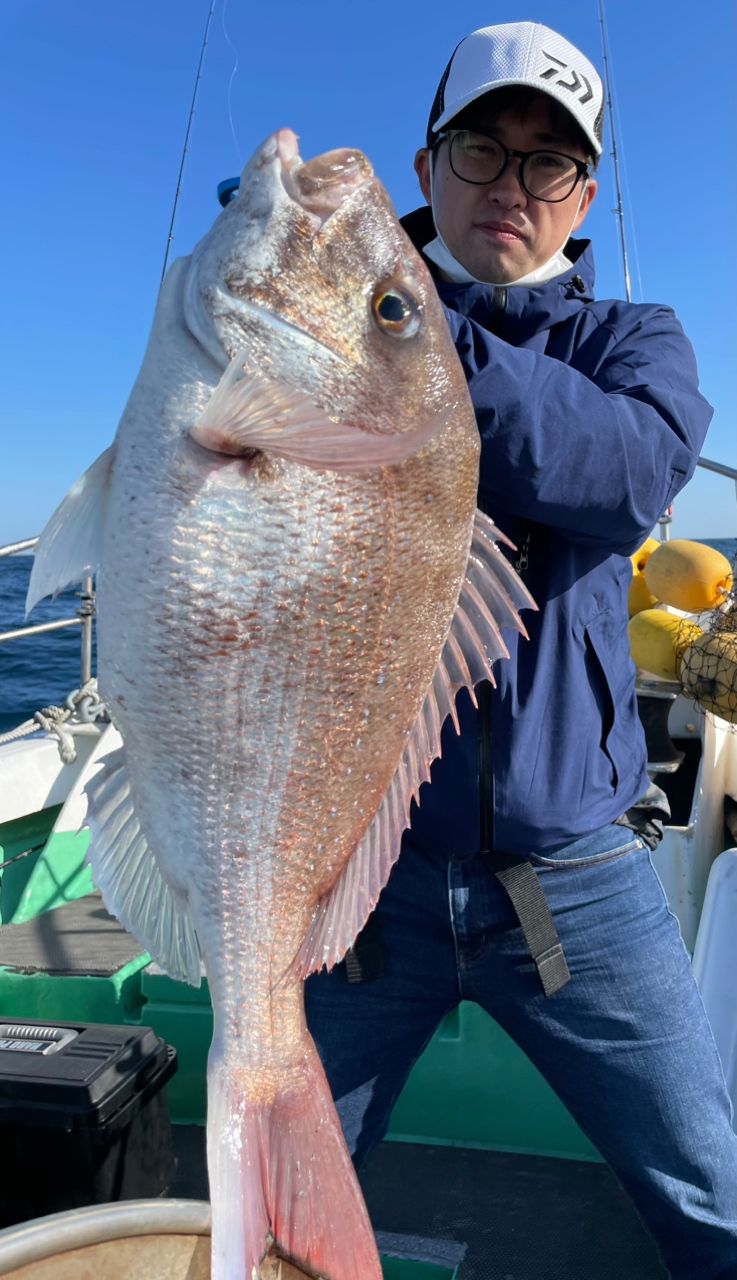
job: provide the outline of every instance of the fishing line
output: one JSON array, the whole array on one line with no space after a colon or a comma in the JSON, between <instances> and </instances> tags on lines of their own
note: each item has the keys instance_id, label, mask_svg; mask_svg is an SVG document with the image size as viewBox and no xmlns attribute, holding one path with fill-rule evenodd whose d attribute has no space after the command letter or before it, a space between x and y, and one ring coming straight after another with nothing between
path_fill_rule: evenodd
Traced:
<instances>
[{"instance_id":1,"label":"fishing line","mask_svg":"<svg viewBox=\"0 0 737 1280\"><path fill-rule=\"evenodd\" d=\"M234 55L234 62L228 83L227 98L228 115L231 133L238 161L239 170L243 169L243 156L236 135L233 118L232 105L232 91L234 79L239 68L239 55L236 47L231 40L226 27L226 16L229 0L224 0L223 8L221 14L221 23L223 34Z\"/></svg>"},{"instance_id":2,"label":"fishing line","mask_svg":"<svg viewBox=\"0 0 737 1280\"><path fill-rule=\"evenodd\" d=\"M635 272L639 289L639 300L643 301L644 297L637 242L634 209L627 169L626 154L622 132L621 121L618 112L618 132L622 140L622 165L626 198L630 213L630 221L629 228L635 266Z\"/></svg>"},{"instance_id":3,"label":"fishing line","mask_svg":"<svg viewBox=\"0 0 737 1280\"><path fill-rule=\"evenodd\" d=\"M604 0L598 0L598 6L604 68L604 83L607 103L609 110L609 120L612 139L612 156L617 205L614 210L619 227L626 301L631 301L631 284L629 268L627 239L624 222L624 212L620 179L617 140L617 119L614 107L612 77L610 70L610 61L608 39L604 9Z\"/></svg>"},{"instance_id":4,"label":"fishing line","mask_svg":"<svg viewBox=\"0 0 737 1280\"><path fill-rule=\"evenodd\" d=\"M210 26L215 6L216 0L210 0L210 2L199 59L180 163L175 194L167 238L160 283L162 283L167 269L169 253L174 237L174 228L179 199L181 191L183 172L189 144L189 140L194 116Z\"/></svg>"},{"instance_id":5,"label":"fishing line","mask_svg":"<svg viewBox=\"0 0 737 1280\"><path fill-rule=\"evenodd\" d=\"M609 65L611 58L604 8L604 0L599 0L600 17L602 26L602 44L604 52L613 144L615 161L621 151L622 174L623 178L622 188L626 196L626 202L629 212L629 228L627 239L631 242L640 301L644 298L635 228L634 208L629 181L626 159L626 151L618 102L615 97L613 63L610 74ZM619 170L616 166L617 193L620 209L622 224L622 235L625 236L624 221L624 209L622 205L622 192L619 188ZM617 138L621 144L617 150Z\"/></svg>"}]
</instances>

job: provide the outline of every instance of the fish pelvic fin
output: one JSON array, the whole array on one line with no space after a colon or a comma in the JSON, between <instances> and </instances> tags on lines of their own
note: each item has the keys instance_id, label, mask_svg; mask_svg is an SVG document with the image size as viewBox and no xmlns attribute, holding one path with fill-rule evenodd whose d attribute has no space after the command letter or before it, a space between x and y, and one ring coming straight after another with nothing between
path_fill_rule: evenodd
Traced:
<instances>
[{"instance_id":1,"label":"fish pelvic fin","mask_svg":"<svg viewBox=\"0 0 737 1280\"><path fill-rule=\"evenodd\" d=\"M261 1280L264 1257L276 1253L309 1275L330 1280L381 1280L382 1273L373 1232L324 1073L312 1040L307 1038L303 1058L284 1089L270 1091L244 1070L229 1067L214 1041L208 1061L208 1165L212 1211L212 1280Z\"/></svg>"},{"instance_id":2,"label":"fish pelvic fin","mask_svg":"<svg viewBox=\"0 0 737 1280\"><path fill-rule=\"evenodd\" d=\"M26 617L39 600L49 595L56 596L66 587L94 573L99 564L106 513L110 473L114 456L114 446L109 446L77 481L49 519L36 545L26 601Z\"/></svg>"},{"instance_id":3,"label":"fish pelvic fin","mask_svg":"<svg viewBox=\"0 0 737 1280\"><path fill-rule=\"evenodd\" d=\"M91 866L93 881L101 893L106 907L140 943L151 956L171 977L197 987L201 985L200 955L194 925L185 903L169 885L152 853L135 811L125 759L125 747L106 756L104 767L93 776L85 788L88 804L86 821L92 834L87 859Z\"/></svg>"},{"instance_id":4,"label":"fish pelvic fin","mask_svg":"<svg viewBox=\"0 0 737 1280\"><path fill-rule=\"evenodd\" d=\"M447 414L438 414L416 430L400 433L375 433L334 421L306 395L296 389L267 378L256 369L242 351L230 363L201 415L189 432L198 444L217 452L237 455L252 449L284 458L314 469L353 473L400 463L417 452L439 432L447 421Z\"/></svg>"},{"instance_id":5,"label":"fish pelvic fin","mask_svg":"<svg viewBox=\"0 0 737 1280\"><path fill-rule=\"evenodd\" d=\"M323 967L332 968L350 948L375 906L400 851L403 831L408 827L412 801L419 803L421 783L429 781L431 764L439 755L442 726L449 715L460 733L455 701L458 692L465 687L476 705L474 686L485 679L494 683L493 664L498 658L510 656L501 631L506 626L528 636L518 612L520 608L537 608L529 592L498 546L498 541L510 542L485 514L476 511L467 568L452 623L432 681L383 800L351 858L327 894L321 900L290 975L304 978Z\"/></svg>"}]
</instances>

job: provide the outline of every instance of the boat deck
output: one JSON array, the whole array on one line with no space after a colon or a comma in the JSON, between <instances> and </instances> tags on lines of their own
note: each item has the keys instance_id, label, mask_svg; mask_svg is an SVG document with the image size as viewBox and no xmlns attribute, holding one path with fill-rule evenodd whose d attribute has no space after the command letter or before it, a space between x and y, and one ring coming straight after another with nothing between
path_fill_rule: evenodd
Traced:
<instances>
[{"instance_id":1,"label":"boat deck","mask_svg":"<svg viewBox=\"0 0 737 1280\"><path fill-rule=\"evenodd\" d=\"M12 972L27 974L39 973L51 976L111 976L141 955L141 946L104 907L99 893L92 893L24 922L0 928L0 966Z\"/></svg>"},{"instance_id":2,"label":"boat deck","mask_svg":"<svg viewBox=\"0 0 737 1280\"><path fill-rule=\"evenodd\" d=\"M361 1180L382 1256L428 1264L427 1275L442 1280L626 1280L664 1280L666 1274L633 1208L606 1166L589 1162L516 1155L473 1149L390 1141L382 1144L369 1160ZM176 1125L173 1130L178 1169L171 1195L208 1200L203 1127Z\"/></svg>"},{"instance_id":3,"label":"boat deck","mask_svg":"<svg viewBox=\"0 0 737 1280\"><path fill-rule=\"evenodd\" d=\"M404 1275L402 1263L422 1264L412 1275L430 1280L623 1280L663 1280L665 1274L633 1208L607 1168L600 1163L420 1142L386 1141L371 1157L361 1179L383 1259L397 1259L396 1275ZM91 894L18 925L0 929L0 964L6 971L5 983L35 974L57 983L81 978L85 989L97 976L118 975L144 962L139 946L105 910L97 894ZM205 1131L201 1125L174 1124L177 1175L169 1193L175 1197L209 1200L205 1154ZM209 1030L200 1032L203 1061ZM95 1017L104 1021L112 1015L105 1006ZM82 994L85 1009L91 1000L89 988ZM144 1011L154 1023L152 1003ZM394 1276L391 1261L385 1274ZM181 1067L190 1055L182 1054Z\"/></svg>"}]
</instances>

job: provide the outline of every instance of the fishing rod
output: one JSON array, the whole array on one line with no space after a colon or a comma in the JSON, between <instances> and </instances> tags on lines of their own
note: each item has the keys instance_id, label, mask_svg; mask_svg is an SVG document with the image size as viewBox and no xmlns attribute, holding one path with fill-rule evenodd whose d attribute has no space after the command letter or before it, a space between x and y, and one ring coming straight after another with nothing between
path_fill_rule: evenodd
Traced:
<instances>
[{"instance_id":1,"label":"fishing rod","mask_svg":"<svg viewBox=\"0 0 737 1280\"><path fill-rule=\"evenodd\" d=\"M604 68L604 76L612 140L612 155L617 199L617 204L614 210L618 220L620 236L626 300L631 303L632 293L624 219L624 213L621 188L614 108L612 92L612 78L610 74L608 40L605 20L603 0L598 0L599 19L600 23Z\"/></svg>"},{"instance_id":2,"label":"fishing rod","mask_svg":"<svg viewBox=\"0 0 737 1280\"><path fill-rule=\"evenodd\" d=\"M161 276L161 284L166 273L170 249L174 238L174 226L181 189L184 167L189 145L189 141L197 100L210 27L215 7L216 0L210 0L209 8L201 47L184 141L166 244Z\"/></svg>"}]
</instances>

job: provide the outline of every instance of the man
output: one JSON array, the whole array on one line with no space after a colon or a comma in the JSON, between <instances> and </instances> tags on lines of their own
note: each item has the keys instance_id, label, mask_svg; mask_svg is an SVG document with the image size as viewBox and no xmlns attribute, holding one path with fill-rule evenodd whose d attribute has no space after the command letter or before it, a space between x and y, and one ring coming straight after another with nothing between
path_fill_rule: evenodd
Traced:
<instances>
[{"instance_id":1,"label":"man","mask_svg":"<svg viewBox=\"0 0 737 1280\"><path fill-rule=\"evenodd\" d=\"M648 856L667 802L648 782L626 627L630 556L693 471L711 414L698 391L694 354L667 307L594 300L590 243L573 238L596 195L595 166L601 151L603 90L594 66L561 36L536 23L515 23L476 31L458 45L441 80L416 168L427 205L404 223L431 266L468 383L482 442L479 502L517 546L516 564L540 609L525 618L530 640L509 636L510 659L497 665L497 687L482 686L479 713L460 696L461 736L445 725L442 759L435 763L388 886L348 965L308 980L307 1011L357 1164L382 1135L408 1072L444 1015L462 999L477 1000L530 1056L615 1171L654 1236L673 1280L714 1280L737 1276L737 1148L723 1076L683 944Z\"/></svg>"}]
</instances>

